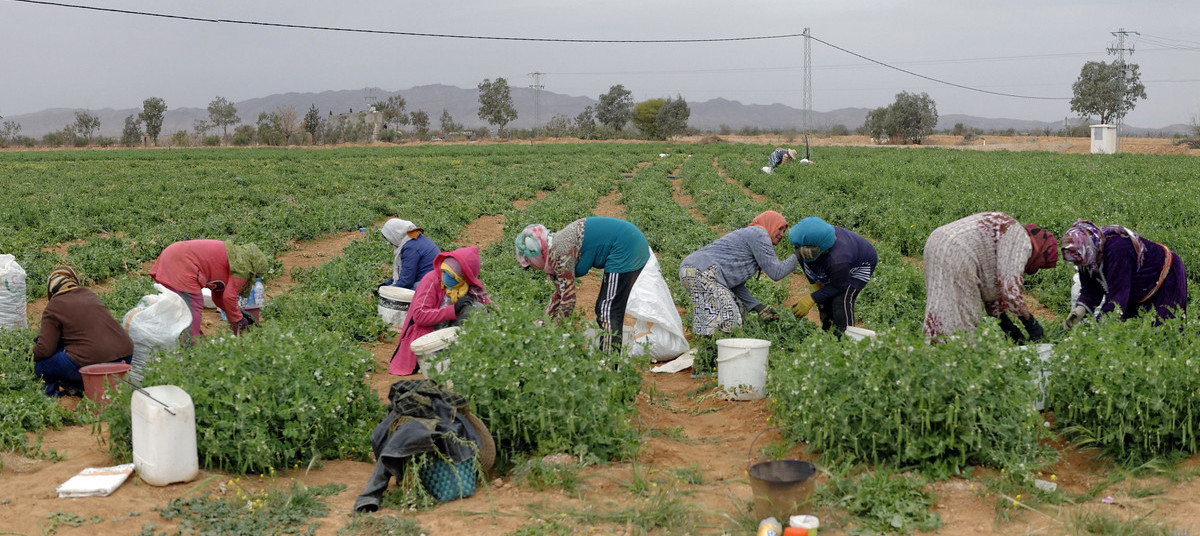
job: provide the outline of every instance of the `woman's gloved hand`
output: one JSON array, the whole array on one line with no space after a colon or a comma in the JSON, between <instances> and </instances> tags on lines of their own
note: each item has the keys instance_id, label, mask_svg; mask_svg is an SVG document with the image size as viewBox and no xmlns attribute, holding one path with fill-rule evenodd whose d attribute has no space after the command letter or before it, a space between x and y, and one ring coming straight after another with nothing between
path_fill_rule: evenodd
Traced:
<instances>
[{"instance_id":1,"label":"woman's gloved hand","mask_svg":"<svg viewBox=\"0 0 1200 536\"><path fill-rule=\"evenodd\" d=\"M761 303L752 310L757 313L764 322L770 322L778 320L778 315L774 309L764 304Z\"/></svg>"},{"instance_id":2,"label":"woman's gloved hand","mask_svg":"<svg viewBox=\"0 0 1200 536\"><path fill-rule=\"evenodd\" d=\"M796 317L805 317L815 304L815 302L811 296L811 294L807 294L799 299L796 304L792 306L792 311Z\"/></svg>"},{"instance_id":3,"label":"woman's gloved hand","mask_svg":"<svg viewBox=\"0 0 1200 536\"><path fill-rule=\"evenodd\" d=\"M454 311L457 319L461 319L464 318L464 313L470 305L474 303L475 300L470 296L463 296L454 303Z\"/></svg>"},{"instance_id":4,"label":"woman's gloved hand","mask_svg":"<svg viewBox=\"0 0 1200 536\"><path fill-rule=\"evenodd\" d=\"M1044 331L1041 325L1031 313L1029 316L1020 318L1021 321L1028 335L1029 341L1036 341L1042 339L1044 335Z\"/></svg>"},{"instance_id":5,"label":"woman's gloved hand","mask_svg":"<svg viewBox=\"0 0 1200 536\"><path fill-rule=\"evenodd\" d=\"M1085 319L1089 315L1086 307L1082 305L1077 305L1071 309L1071 310L1064 322L1064 327L1067 329L1072 329Z\"/></svg>"},{"instance_id":6,"label":"woman's gloved hand","mask_svg":"<svg viewBox=\"0 0 1200 536\"><path fill-rule=\"evenodd\" d=\"M243 315L242 318L235 322L231 321L229 324L232 332L235 336L239 336L245 329L251 325L251 322L248 315Z\"/></svg>"},{"instance_id":7,"label":"woman's gloved hand","mask_svg":"<svg viewBox=\"0 0 1200 536\"><path fill-rule=\"evenodd\" d=\"M1020 344L1025 343L1025 336L1006 313L1001 313L999 316L999 324L1003 332L1012 339L1015 343Z\"/></svg>"},{"instance_id":8,"label":"woman's gloved hand","mask_svg":"<svg viewBox=\"0 0 1200 536\"><path fill-rule=\"evenodd\" d=\"M813 292L819 291L822 287L823 289L823 284L819 282L810 282L809 285L811 289L812 293Z\"/></svg>"}]
</instances>

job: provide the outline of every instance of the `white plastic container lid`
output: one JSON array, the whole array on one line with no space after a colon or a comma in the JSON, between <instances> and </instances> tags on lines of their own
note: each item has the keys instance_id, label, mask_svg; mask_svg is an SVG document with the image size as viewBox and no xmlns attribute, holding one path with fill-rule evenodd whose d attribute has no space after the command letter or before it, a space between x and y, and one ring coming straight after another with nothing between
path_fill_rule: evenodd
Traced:
<instances>
[{"instance_id":1,"label":"white plastic container lid","mask_svg":"<svg viewBox=\"0 0 1200 536\"><path fill-rule=\"evenodd\" d=\"M388 286L384 286L378 288L378 293L381 297L395 301L406 302L411 302L414 295L415 294L413 290L401 287Z\"/></svg>"},{"instance_id":2,"label":"white plastic container lid","mask_svg":"<svg viewBox=\"0 0 1200 536\"><path fill-rule=\"evenodd\" d=\"M411 349L415 354L422 355L437 351L445 348L451 344L457 338L458 327L451 327L434 331L418 338L411 343Z\"/></svg>"},{"instance_id":3,"label":"white plastic container lid","mask_svg":"<svg viewBox=\"0 0 1200 536\"><path fill-rule=\"evenodd\" d=\"M803 528L811 530L819 528L819 520L816 516L808 515L794 515L789 518L789 527Z\"/></svg>"},{"instance_id":4,"label":"white plastic container lid","mask_svg":"<svg viewBox=\"0 0 1200 536\"><path fill-rule=\"evenodd\" d=\"M845 334L856 340L861 340L865 338L874 338L877 334L872 330L852 326L848 326L846 329Z\"/></svg>"}]
</instances>

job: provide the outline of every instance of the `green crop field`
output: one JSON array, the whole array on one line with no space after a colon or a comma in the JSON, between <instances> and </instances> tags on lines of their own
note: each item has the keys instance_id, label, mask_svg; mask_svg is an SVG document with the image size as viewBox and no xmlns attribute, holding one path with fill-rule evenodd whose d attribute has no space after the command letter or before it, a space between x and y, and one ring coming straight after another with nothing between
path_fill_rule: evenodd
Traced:
<instances>
[{"instance_id":1,"label":"green crop field","mask_svg":"<svg viewBox=\"0 0 1200 536\"><path fill-rule=\"evenodd\" d=\"M71 262L89 279L114 281L106 301L119 317L150 287L142 266L175 240L213 238L256 243L273 257L304 241L377 224L394 215L416 222L447 251L466 226L483 215L504 215L503 238L484 249L482 280L501 308L468 322L462 335L478 340L447 349L448 357L480 365L441 376L488 406L481 414L506 425L496 435L502 463L524 455L583 449L608 460L625 458L638 439L628 423L638 383L637 367L590 366L580 321L531 328L552 289L516 265L511 238L529 222L556 228L591 213L602 197L618 191L625 217L645 231L679 307L689 304L675 274L683 257L769 208L793 222L812 214L873 239L881 256L877 272L858 302L859 319L880 334L874 342L839 341L787 313L788 282L753 281L751 290L784 313L774 325L751 318L735 335L773 340L768 388L777 424L786 437L836 458L920 470L935 478L958 473L970 465L1034 469L1054 455L1040 443L1052 431L1087 442L1131 465L1196 453L1200 404L1200 349L1193 327L1177 320L1157 328L1144 322L1100 322L1074 331L1046 330L1056 348L1044 396L1059 418L1049 431L1031 404L1039 396L1031 352L1014 348L990 320L972 338L929 348L920 333L925 286L919 263L925 239L937 226L979 211L1002 211L1060 234L1078 218L1128 227L1177 251L1200 283L1200 159L1188 156L1092 155L940 149L821 147L815 166L785 165L768 175L760 171L771 146L661 143L391 147L328 149L256 149L0 152L0 253L13 254L28 274L27 300L44 298L44 276L56 263ZM264 313L264 326L238 339L209 340L153 364L145 380L179 384L196 399L202 464L234 472L264 472L326 458L367 459L369 432L384 413L362 381L371 366L361 347L389 333L375 313L374 287L386 277L392 248L374 231L327 265L294 273L297 285ZM43 398L26 356L34 330L5 330L0 336L6 391L0 394L0 449L42 452L24 433L74 420ZM1066 315L1073 268L1064 264L1026 279L1026 290L1056 317ZM241 369L262 370L268 354L273 375L298 378L283 394L272 381L242 380ZM247 401L302 395L304 405L249 413ZM106 409L114 439L129 431L120 401ZM673 201L674 180L695 205L686 208ZM573 362L563 375L543 373L563 361Z\"/></svg>"}]
</instances>

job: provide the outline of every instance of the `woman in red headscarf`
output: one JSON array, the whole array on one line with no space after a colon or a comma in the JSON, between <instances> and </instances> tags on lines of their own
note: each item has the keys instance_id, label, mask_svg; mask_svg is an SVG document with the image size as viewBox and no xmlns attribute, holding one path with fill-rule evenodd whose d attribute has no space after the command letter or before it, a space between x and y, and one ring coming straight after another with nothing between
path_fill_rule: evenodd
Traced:
<instances>
[{"instance_id":1,"label":"woman in red headscarf","mask_svg":"<svg viewBox=\"0 0 1200 536\"><path fill-rule=\"evenodd\" d=\"M778 318L772 308L762 303L752 295L745 284L761 271L776 282L796 270L797 260L794 254L780 261L776 256L774 246L782 240L788 228L786 219L776 211L768 210L756 216L749 226L729 233L689 255L682 261L679 273L684 287L689 293L693 308L692 333L699 335L710 335L719 330L729 332L742 325L742 310L756 312L766 321Z\"/></svg>"},{"instance_id":2,"label":"woman in red headscarf","mask_svg":"<svg viewBox=\"0 0 1200 536\"><path fill-rule=\"evenodd\" d=\"M1158 318L1171 318L1185 311L1188 299L1187 280L1182 258L1162 244L1147 240L1124 226L1110 226L1098 227L1089 221L1079 220L1063 234L1062 257L1076 266L1080 275L1081 292L1064 324L1069 330L1086 317L1111 312L1119 308L1122 320L1132 318L1144 311L1154 311Z\"/></svg>"},{"instance_id":3,"label":"woman in red headscarf","mask_svg":"<svg viewBox=\"0 0 1200 536\"><path fill-rule=\"evenodd\" d=\"M410 347L413 341L442 327L448 327L452 323L463 320L473 304L487 305L492 303L479 278L481 263L478 247L472 246L438 254L433 263L434 269L423 276L418 284L407 313L399 341L389 366L389 374L407 376L417 372L417 357Z\"/></svg>"},{"instance_id":4,"label":"woman in red headscarf","mask_svg":"<svg viewBox=\"0 0 1200 536\"><path fill-rule=\"evenodd\" d=\"M1022 298L1023 274L1032 274L1041 269L1054 267L1058 261L1057 240L1052 233L1033 225L1022 226L1012 216L998 212L985 212L969 216L934 229L924 247L924 265L927 299L923 330L930 342L956 331L975 329L984 309L988 315L999 318L1001 329L1016 342L1024 342L1026 338L1008 316L1008 311L1016 314L1026 329L1029 341L1040 339L1045 333Z\"/></svg>"}]
</instances>

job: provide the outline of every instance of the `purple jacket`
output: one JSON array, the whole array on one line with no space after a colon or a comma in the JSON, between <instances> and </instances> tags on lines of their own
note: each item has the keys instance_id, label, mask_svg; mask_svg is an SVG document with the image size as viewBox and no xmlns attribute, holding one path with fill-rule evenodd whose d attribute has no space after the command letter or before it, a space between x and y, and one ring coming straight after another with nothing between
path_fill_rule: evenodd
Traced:
<instances>
[{"instance_id":1,"label":"purple jacket","mask_svg":"<svg viewBox=\"0 0 1200 536\"><path fill-rule=\"evenodd\" d=\"M1093 311L1097 309L1104 313L1109 313L1119 306L1123 312L1122 319L1128 319L1138 315L1140 310L1154 309L1160 318L1173 318L1171 308L1185 309L1188 299L1185 269L1181 258L1171 251L1171 265L1162 284L1149 299L1145 299L1158 283L1168 251L1163 245L1138 237L1146 247L1142 264L1139 268L1131 239L1126 236L1111 234L1105 237L1098 270L1094 272L1086 268L1080 270L1081 289L1078 302Z\"/></svg>"}]
</instances>

